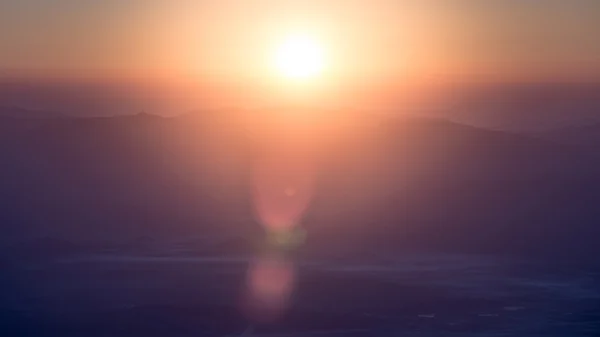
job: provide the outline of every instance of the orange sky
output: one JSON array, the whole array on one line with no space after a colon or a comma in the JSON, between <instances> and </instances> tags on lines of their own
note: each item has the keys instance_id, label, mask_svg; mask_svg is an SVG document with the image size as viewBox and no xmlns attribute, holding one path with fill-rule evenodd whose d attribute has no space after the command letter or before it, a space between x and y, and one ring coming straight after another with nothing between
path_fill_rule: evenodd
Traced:
<instances>
[{"instance_id":1,"label":"orange sky","mask_svg":"<svg viewBox=\"0 0 600 337\"><path fill-rule=\"evenodd\" d=\"M216 80L265 80L269 71L269 53L280 38L288 32L300 29L316 36L328 50L331 59L327 78L333 81L404 81L415 78L518 80L600 80L600 40L596 23L600 21L600 2L595 0L546 1L518 0L372 0L296 1L274 0L208 0L204 1L116 0L8 0L0 2L0 74L39 76L93 76L194 78Z\"/></svg>"}]
</instances>

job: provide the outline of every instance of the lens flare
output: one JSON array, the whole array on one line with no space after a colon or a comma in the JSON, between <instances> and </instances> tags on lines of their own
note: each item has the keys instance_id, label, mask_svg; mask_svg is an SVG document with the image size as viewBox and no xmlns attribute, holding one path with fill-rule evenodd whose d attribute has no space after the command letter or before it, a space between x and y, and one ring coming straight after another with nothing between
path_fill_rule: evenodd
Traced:
<instances>
[{"instance_id":1,"label":"lens flare","mask_svg":"<svg viewBox=\"0 0 600 337\"><path fill-rule=\"evenodd\" d=\"M306 212L314 193L314 185L316 178L316 154L314 143L293 125L286 124L274 130L273 136L267 136L260 144L260 152L254 164L254 171L252 176L253 194L253 202L257 219L266 231L266 243L268 254L260 256L249 268L242 307L248 318L255 322L268 323L275 321L284 314L289 305L294 288L296 277L295 266L286 254L303 243L306 235L300 224L303 216Z\"/></svg>"},{"instance_id":2,"label":"lens flare","mask_svg":"<svg viewBox=\"0 0 600 337\"><path fill-rule=\"evenodd\" d=\"M288 155L282 155L271 158L262 159L256 163L254 175L254 203L257 216L261 224L269 231L291 230L300 222L301 218L307 209L313 194L314 170L310 162L298 156Z\"/></svg>"},{"instance_id":3,"label":"lens flare","mask_svg":"<svg viewBox=\"0 0 600 337\"><path fill-rule=\"evenodd\" d=\"M295 283L295 270L294 265L283 256L279 254L273 254L260 257L255 262L250 265L247 276L246 289L242 304L243 310L248 318L256 322L267 323L274 321L281 317L289 306Z\"/></svg>"}]
</instances>

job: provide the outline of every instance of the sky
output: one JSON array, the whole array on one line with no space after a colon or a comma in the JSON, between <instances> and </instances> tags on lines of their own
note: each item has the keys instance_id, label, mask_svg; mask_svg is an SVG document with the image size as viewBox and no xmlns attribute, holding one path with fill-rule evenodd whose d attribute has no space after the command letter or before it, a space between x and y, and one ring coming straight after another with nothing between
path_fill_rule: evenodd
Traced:
<instances>
[{"instance_id":1,"label":"sky","mask_svg":"<svg viewBox=\"0 0 600 337\"><path fill-rule=\"evenodd\" d=\"M600 79L600 39L597 32L600 19L600 0L367 0L297 1L275 0L178 0L2 0L0 4L0 76L50 76L183 77L222 80L257 79L268 77L269 54L278 40L288 32L303 30L316 37L329 53L329 78L400 82L415 78L438 78L454 80L585 81Z\"/></svg>"}]
</instances>

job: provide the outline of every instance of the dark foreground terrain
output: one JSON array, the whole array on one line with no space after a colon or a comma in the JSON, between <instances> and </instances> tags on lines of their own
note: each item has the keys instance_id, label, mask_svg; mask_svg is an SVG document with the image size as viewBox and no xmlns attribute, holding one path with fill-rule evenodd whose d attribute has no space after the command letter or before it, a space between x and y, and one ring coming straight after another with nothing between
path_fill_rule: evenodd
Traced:
<instances>
[{"instance_id":1,"label":"dark foreground terrain","mask_svg":"<svg viewBox=\"0 0 600 337\"><path fill-rule=\"evenodd\" d=\"M182 252L180 244L178 248L162 249L134 255L117 251L14 262L5 260L0 281L2 285L0 319L2 336L235 336L243 334L257 336L516 336L596 336L600 328L600 267L561 261L549 263L531 259L516 259L477 255L410 255L371 257L369 262L341 258L325 260L296 259L286 266L293 269L295 289L288 307L279 318L267 324L253 323L241 308L249 264L254 257L204 257Z\"/></svg>"}]
</instances>

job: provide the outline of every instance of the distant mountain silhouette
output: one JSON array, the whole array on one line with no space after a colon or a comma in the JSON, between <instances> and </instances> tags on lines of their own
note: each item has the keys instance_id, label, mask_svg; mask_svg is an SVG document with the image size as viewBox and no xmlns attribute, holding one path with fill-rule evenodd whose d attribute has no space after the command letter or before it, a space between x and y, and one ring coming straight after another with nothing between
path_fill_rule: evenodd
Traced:
<instances>
[{"instance_id":1,"label":"distant mountain silhouette","mask_svg":"<svg viewBox=\"0 0 600 337\"><path fill-rule=\"evenodd\" d=\"M542 253L586 253L594 248L600 229L596 225L600 219L596 196L600 191L599 165L595 159L570 147L526 136L477 128L437 119L411 118L378 120L356 114L345 116L342 111L331 122L311 125L327 135L327 142L320 145L323 156L316 194L305 220L308 233L307 254L335 254L342 251L369 254L386 251L422 250L533 254ZM250 174L256 151L276 140L266 133L267 111L223 111L212 115L191 114L167 118L144 114L107 118L67 118L31 121L18 132L2 131L0 182L0 220L7 234L2 240L32 236L56 237L75 240L118 240L145 236L163 240L194 235L223 235L229 233L239 237L260 235L260 228L254 219L250 197ZM236 250L236 239L218 249Z\"/></svg>"},{"instance_id":2,"label":"distant mountain silhouette","mask_svg":"<svg viewBox=\"0 0 600 337\"><path fill-rule=\"evenodd\" d=\"M500 130L508 130L518 132L539 132L597 121L600 107L600 98L598 94L600 87L599 83L524 83L514 84L497 84L459 85L444 89L433 99L428 95L424 95L423 100L427 102L434 101L436 109L426 109L425 114L431 116L443 117L462 123Z\"/></svg>"}]
</instances>

